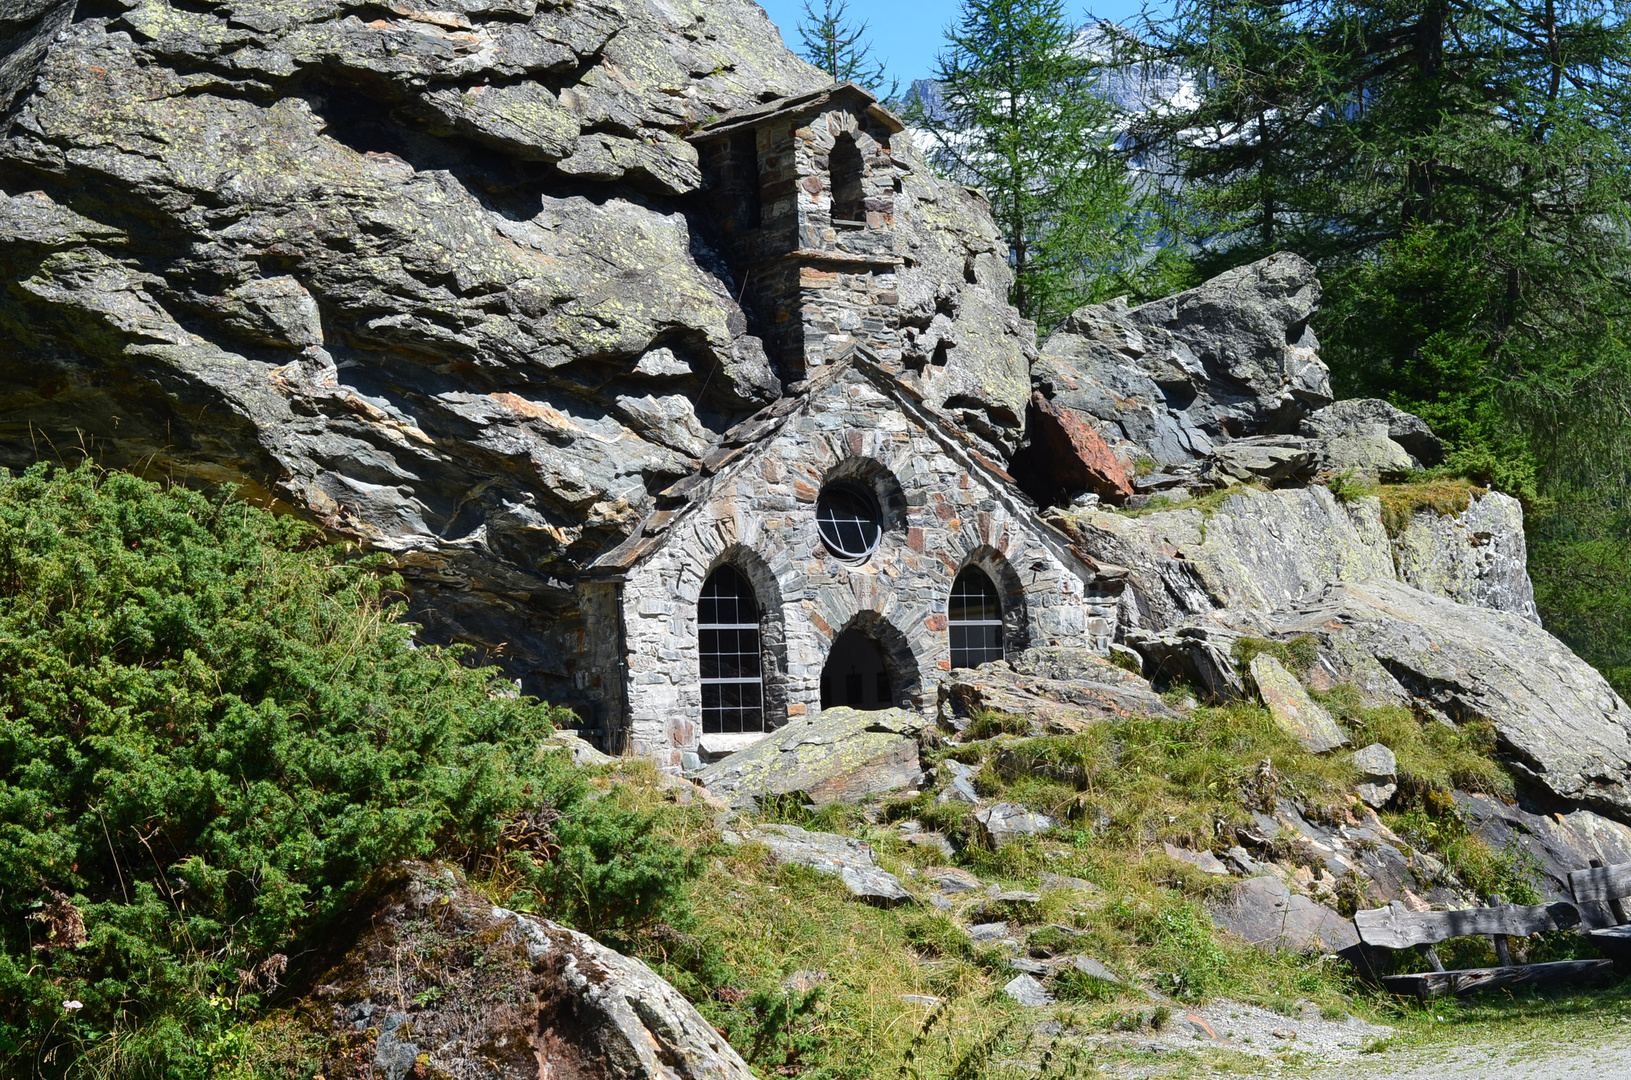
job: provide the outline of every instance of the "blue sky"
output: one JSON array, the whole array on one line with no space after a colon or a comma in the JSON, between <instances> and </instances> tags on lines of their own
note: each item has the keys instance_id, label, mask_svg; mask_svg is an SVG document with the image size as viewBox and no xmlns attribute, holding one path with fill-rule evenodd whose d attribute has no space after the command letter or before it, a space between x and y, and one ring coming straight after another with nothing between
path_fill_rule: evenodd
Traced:
<instances>
[{"instance_id":1,"label":"blue sky","mask_svg":"<svg viewBox=\"0 0 1631 1080\"><path fill-rule=\"evenodd\" d=\"M849 18L868 23L875 54L883 61L891 76L899 79L904 88L911 80L931 76L937 54L944 48L944 29L954 21L961 7L960 0L849 0ZM803 17L803 0L759 0L777 25L789 47L798 50L797 24ZM1131 20L1143 7L1143 0L1093 0L1091 15L1116 21ZM1089 5L1077 6L1066 0L1067 9L1082 23L1088 20ZM814 0L813 6L820 9L820 0Z\"/></svg>"}]
</instances>

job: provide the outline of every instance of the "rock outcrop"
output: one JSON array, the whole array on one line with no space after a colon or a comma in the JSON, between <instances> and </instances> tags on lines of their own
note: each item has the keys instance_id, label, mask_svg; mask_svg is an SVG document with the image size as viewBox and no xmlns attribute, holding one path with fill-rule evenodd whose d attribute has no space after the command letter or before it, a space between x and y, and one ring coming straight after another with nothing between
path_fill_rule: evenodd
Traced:
<instances>
[{"instance_id":1,"label":"rock outcrop","mask_svg":"<svg viewBox=\"0 0 1631 1080\"><path fill-rule=\"evenodd\" d=\"M1514 614L1473 609L1393 581L1376 580L1332 585L1317 603L1275 620L1280 636L1310 635L1319 643L1322 665L1330 679L1356 685L1372 702L1404 704L1453 724L1482 720L1494 727L1499 752L1516 773L1560 798L1631 817L1631 709L1597 672L1544 630Z\"/></svg>"},{"instance_id":2,"label":"rock outcrop","mask_svg":"<svg viewBox=\"0 0 1631 1080\"><path fill-rule=\"evenodd\" d=\"M1024 720L1033 734L1074 734L1099 721L1132 716L1175 716L1144 679L1087 650L1052 647L1029 650L1012 659L949 672L940 684L938 710L941 724L966 736L977 713L982 710Z\"/></svg>"},{"instance_id":3,"label":"rock outcrop","mask_svg":"<svg viewBox=\"0 0 1631 1080\"><path fill-rule=\"evenodd\" d=\"M1306 416L1333 400L1328 375L1309 324L1321 292L1312 265L1296 255L1282 253L1228 272L1192 290L1133 308L1120 300L1076 310L1045 342L1033 377L1043 401L1037 409L1063 410L1094 427L1129 465L1143 458L1165 468L1206 459L1217 446L1244 436L1295 432ZM1039 454L1035 460L1016 459L1016 479L1042 498L1068 478Z\"/></svg>"},{"instance_id":4,"label":"rock outcrop","mask_svg":"<svg viewBox=\"0 0 1631 1080\"><path fill-rule=\"evenodd\" d=\"M815 718L796 719L775 732L703 769L694 777L711 794L737 807L749 807L765 796L797 795L819 805L832 802L857 802L874 795L915 787L922 778L917 735L926 721L906 710L860 711L841 707L825 709Z\"/></svg>"},{"instance_id":5,"label":"rock outcrop","mask_svg":"<svg viewBox=\"0 0 1631 1080\"><path fill-rule=\"evenodd\" d=\"M757 843L767 848L778 863L803 866L840 879L854 898L874 904L889 905L913 900L912 895L894 875L877 866L871 848L859 840L830 833L812 832L790 825L766 824L741 831L725 830L723 839L729 844Z\"/></svg>"},{"instance_id":6,"label":"rock outcrop","mask_svg":"<svg viewBox=\"0 0 1631 1080\"><path fill-rule=\"evenodd\" d=\"M544 920L495 907L467 890L454 872L408 863L402 880L377 902L361 936L294 1011L322 1028L328 1048L323 1074L332 1077L368 1076L390 1080L429 1075L465 1080L556 1075L595 1080L749 1080L754 1074L722 1036L669 984L640 961L608 949L587 936Z\"/></svg>"},{"instance_id":7,"label":"rock outcrop","mask_svg":"<svg viewBox=\"0 0 1631 1080\"><path fill-rule=\"evenodd\" d=\"M1522 509L1512 497L1467 486L1461 511L1444 513L1428 507L1415 512L1397 537L1389 535L1379 499L1369 496L1342 502L1325 487L1317 485L1268 491L1242 487L1210 509L1190 508L1130 516L1094 509L1059 511L1053 519L1076 536L1079 546L1095 560L1129 570L1123 606L1128 626L1162 630L1228 611L1237 624L1255 614L1283 611L1314 600L1330 583L1397 578L1432 594L1534 620L1533 592L1523 562Z\"/></svg>"},{"instance_id":8,"label":"rock outcrop","mask_svg":"<svg viewBox=\"0 0 1631 1080\"><path fill-rule=\"evenodd\" d=\"M786 50L762 9L744 0L594 0L562 6L519 0L377 6L340 0L293 6L264 0L124 0L82 7L30 1L0 12L9 51L0 56L0 106L12 101L0 154L0 321L0 465L82 455L192 483L226 482L397 558L430 638L483 644L532 690L569 704L575 692L556 637L573 621L573 574L630 533L660 490L694 471L725 430L783 391L698 192L702 175L687 133L733 110L826 85L827 77ZM904 140L895 150L903 364L920 369L923 396L998 451L1017 443L1030 394L1030 332L1006 302L1009 272L999 237L979 196L930 175Z\"/></svg>"}]
</instances>

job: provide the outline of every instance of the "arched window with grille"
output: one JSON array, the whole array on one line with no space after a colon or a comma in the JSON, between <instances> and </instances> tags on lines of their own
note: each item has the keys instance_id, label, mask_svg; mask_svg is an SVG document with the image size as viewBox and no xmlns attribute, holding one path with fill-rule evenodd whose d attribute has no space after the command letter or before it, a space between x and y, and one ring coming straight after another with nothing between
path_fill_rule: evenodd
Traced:
<instances>
[{"instance_id":1,"label":"arched window with grille","mask_svg":"<svg viewBox=\"0 0 1631 1080\"><path fill-rule=\"evenodd\" d=\"M702 704L702 726L704 734L764 732L764 697L759 606L751 583L737 569L725 564L714 571L705 582L697 605Z\"/></svg>"},{"instance_id":2,"label":"arched window with grille","mask_svg":"<svg viewBox=\"0 0 1631 1080\"><path fill-rule=\"evenodd\" d=\"M973 668L985 663L1004 659L1004 628L999 595L990 578L980 568L969 566L959 573L953 583L948 606L948 623L951 653L951 667L956 668Z\"/></svg>"}]
</instances>

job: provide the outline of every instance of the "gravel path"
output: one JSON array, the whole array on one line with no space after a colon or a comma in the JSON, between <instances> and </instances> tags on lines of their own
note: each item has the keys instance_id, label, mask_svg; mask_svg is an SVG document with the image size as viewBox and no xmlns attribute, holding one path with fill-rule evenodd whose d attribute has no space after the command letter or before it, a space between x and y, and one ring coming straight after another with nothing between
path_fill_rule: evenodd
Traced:
<instances>
[{"instance_id":1,"label":"gravel path","mask_svg":"<svg viewBox=\"0 0 1631 1080\"><path fill-rule=\"evenodd\" d=\"M1577 1077L1599 1080L1631 1080L1631 1034L1591 1045L1513 1044L1495 1048L1461 1046L1442 1050L1385 1052L1335 1066L1327 1066L1309 1075L1318 1080L1522 1080L1560 1080Z\"/></svg>"}]
</instances>

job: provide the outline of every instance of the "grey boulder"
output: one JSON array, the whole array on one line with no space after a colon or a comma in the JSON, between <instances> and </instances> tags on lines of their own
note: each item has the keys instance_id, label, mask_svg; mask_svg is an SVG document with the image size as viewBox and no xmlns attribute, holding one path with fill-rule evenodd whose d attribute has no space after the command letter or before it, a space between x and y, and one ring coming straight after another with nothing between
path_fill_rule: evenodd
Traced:
<instances>
[{"instance_id":1,"label":"grey boulder","mask_svg":"<svg viewBox=\"0 0 1631 1080\"><path fill-rule=\"evenodd\" d=\"M1351 921L1304 895L1292 891L1277 877L1263 876L1248 879L1240 884L1229 902L1213 905L1212 916L1215 923L1244 941L1274 951L1334 953L1357 943L1358 937Z\"/></svg>"},{"instance_id":2,"label":"grey boulder","mask_svg":"<svg viewBox=\"0 0 1631 1080\"><path fill-rule=\"evenodd\" d=\"M758 843L768 848L778 863L803 866L839 878L854 897L868 902L886 905L913 900L912 895L895 876L877 866L871 848L860 840L829 833L807 831L797 826L768 824L739 832L726 830L724 840L729 844Z\"/></svg>"},{"instance_id":3,"label":"grey boulder","mask_svg":"<svg viewBox=\"0 0 1631 1080\"><path fill-rule=\"evenodd\" d=\"M1054 1004L1054 998L1032 974L1020 974L1003 987L1003 993L1009 998L1022 1006L1031 1007L1045 1007Z\"/></svg>"},{"instance_id":4,"label":"grey boulder","mask_svg":"<svg viewBox=\"0 0 1631 1080\"><path fill-rule=\"evenodd\" d=\"M982 837L991 848L996 849L1014 841L1048 832L1055 828L1056 824L1051 817L1032 811L1021 805L1009 802L1000 802L971 814Z\"/></svg>"},{"instance_id":5,"label":"grey boulder","mask_svg":"<svg viewBox=\"0 0 1631 1080\"><path fill-rule=\"evenodd\" d=\"M1113 448L1150 457L1162 466L1206 458L1217 445L1243 435L1295 433L1303 417L1333 400L1328 375L1309 322L1321 294L1313 266L1296 255L1282 253L1224 273L1192 290L1132 308L1120 300L1078 309L1046 341L1032 379L1053 405L1074 411L1097 428Z\"/></svg>"},{"instance_id":6,"label":"grey boulder","mask_svg":"<svg viewBox=\"0 0 1631 1080\"><path fill-rule=\"evenodd\" d=\"M916 735L925 723L917 714L904 710L860 711L842 707L825 709L815 717L796 719L748 747L727 756L694 776L710 793L736 807L754 806L761 797L798 794L819 805L834 802L857 802L869 796L918 786L923 778Z\"/></svg>"},{"instance_id":7,"label":"grey boulder","mask_svg":"<svg viewBox=\"0 0 1631 1080\"><path fill-rule=\"evenodd\" d=\"M1300 425L1300 434L1317 441L1323 467L1335 471L1354 469L1371 472L1404 471L1441 464L1445 457L1443 444L1422 419L1379 399L1350 399L1332 403L1306 417ZM1387 462L1391 468L1364 468L1364 456L1373 453L1378 465Z\"/></svg>"},{"instance_id":8,"label":"grey boulder","mask_svg":"<svg viewBox=\"0 0 1631 1080\"><path fill-rule=\"evenodd\" d=\"M1379 809L1389 801L1397 789L1397 760L1392 750L1379 742L1365 747L1353 754L1351 760L1362 777L1356 788L1361 800L1371 807Z\"/></svg>"},{"instance_id":9,"label":"grey boulder","mask_svg":"<svg viewBox=\"0 0 1631 1080\"><path fill-rule=\"evenodd\" d=\"M1347 744L1348 740L1325 708L1313 700L1299 680L1271 655L1264 653L1252 658L1250 669L1259 697L1278 726L1296 739L1310 752L1323 753Z\"/></svg>"}]
</instances>

